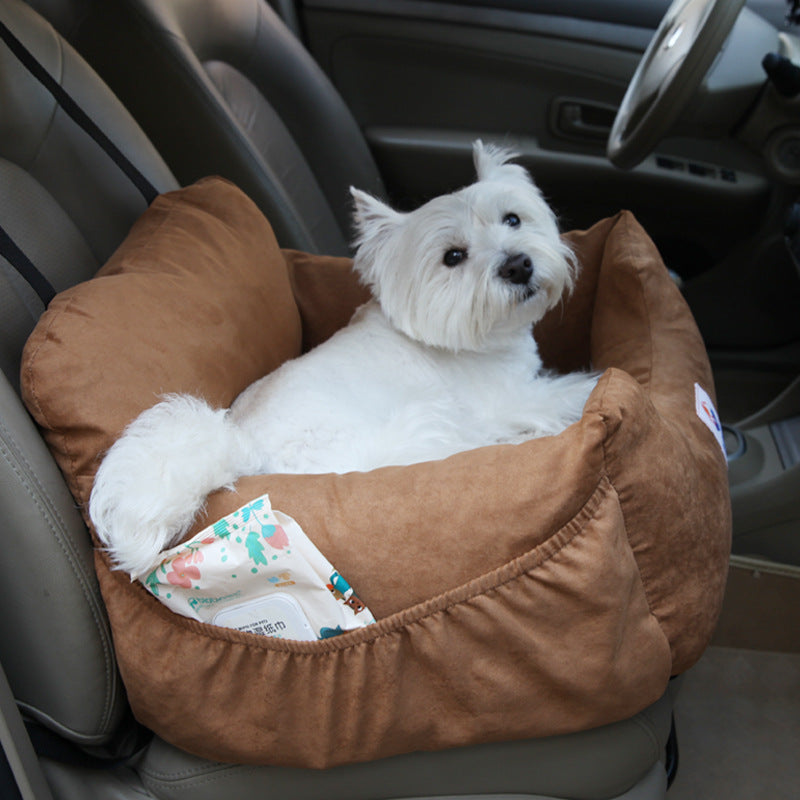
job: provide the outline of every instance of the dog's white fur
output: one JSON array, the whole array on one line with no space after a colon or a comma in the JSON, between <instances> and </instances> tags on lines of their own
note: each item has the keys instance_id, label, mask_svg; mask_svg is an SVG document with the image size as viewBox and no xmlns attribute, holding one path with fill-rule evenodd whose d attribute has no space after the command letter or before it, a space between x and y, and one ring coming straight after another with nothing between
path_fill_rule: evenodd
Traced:
<instances>
[{"instance_id":1,"label":"dog's white fur","mask_svg":"<svg viewBox=\"0 0 800 800\"><path fill-rule=\"evenodd\" d=\"M352 189L359 238L354 267L376 297L357 311L350 324L323 344L251 385L228 410L215 410L194 396L170 396L140 415L108 452L98 471L90 501L90 515L98 534L118 566L136 577L151 569L160 551L186 534L208 493L248 474L345 472L442 458L460 451L500 442L515 442L559 432L579 418L597 375L582 373L560 376L544 372L530 328L572 287L575 267L572 253L560 238L555 216L523 167L510 163L511 153L476 141L474 148L477 182L450 195L436 198L411 213L398 213L365 193ZM464 258L454 266L445 264L446 252L463 250Z\"/></svg>"}]
</instances>

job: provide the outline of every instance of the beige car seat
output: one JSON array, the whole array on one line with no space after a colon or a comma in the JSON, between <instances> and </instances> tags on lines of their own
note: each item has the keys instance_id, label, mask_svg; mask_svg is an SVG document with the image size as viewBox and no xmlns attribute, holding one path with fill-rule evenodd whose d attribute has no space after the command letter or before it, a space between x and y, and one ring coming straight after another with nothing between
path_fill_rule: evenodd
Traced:
<instances>
[{"instance_id":1,"label":"beige car seat","mask_svg":"<svg viewBox=\"0 0 800 800\"><path fill-rule=\"evenodd\" d=\"M270 220L281 246L336 255L347 254L350 235L350 184L380 195L384 184L357 123L323 72L263 0L226 2L146 2L78 0L33 0L32 5L46 15L94 68L135 117L183 186L212 173L231 179L253 199Z\"/></svg>"}]
</instances>

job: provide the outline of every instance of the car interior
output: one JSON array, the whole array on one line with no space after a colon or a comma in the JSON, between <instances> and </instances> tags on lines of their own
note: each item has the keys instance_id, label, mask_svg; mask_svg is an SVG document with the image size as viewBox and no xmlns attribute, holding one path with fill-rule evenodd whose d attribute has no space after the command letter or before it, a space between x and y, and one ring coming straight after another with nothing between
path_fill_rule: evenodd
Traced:
<instances>
[{"instance_id":1,"label":"car interior","mask_svg":"<svg viewBox=\"0 0 800 800\"><path fill-rule=\"evenodd\" d=\"M23 0L0 0L0 23L11 34L0 45L0 321L2 340L0 500L6 520L0 586L0 791L3 797L65 800L147 798L418 798L443 797L609 798L795 797L800 777L800 329L800 8L790 0L499 0ZM22 349L46 306L34 280L19 271L17 249L56 293L95 276L148 206L142 192L71 111L73 102L157 193L168 192L214 174L230 179L260 207L283 248L341 257L351 253L350 185L408 209L472 180L471 144L477 137L513 148L556 211L563 231L582 229L628 208L652 238L697 321L711 362L726 446L732 515L732 548L725 601L711 647L688 673L674 676L661 699L626 720L559 736L497 742L452 750L416 752L324 770L217 763L180 750L137 723L128 706L94 569L92 539L54 460L19 395ZM68 97L55 95L16 48L19 42Z\"/></svg>"}]
</instances>

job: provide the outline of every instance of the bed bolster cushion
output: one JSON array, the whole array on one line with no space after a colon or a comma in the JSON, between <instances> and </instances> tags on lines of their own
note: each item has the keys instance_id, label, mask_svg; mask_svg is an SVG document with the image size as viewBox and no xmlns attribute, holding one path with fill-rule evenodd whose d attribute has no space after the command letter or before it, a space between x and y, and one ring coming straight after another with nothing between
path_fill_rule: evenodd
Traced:
<instances>
[{"instance_id":1,"label":"bed bolster cushion","mask_svg":"<svg viewBox=\"0 0 800 800\"><path fill-rule=\"evenodd\" d=\"M112 625L121 673L136 717L172 744L201 756L221 761L323 768L420 750L573 732L627 718L659 699L669 678L695 663L711 637L724 592L731 524L725 459L715 435L698 411L697 397L715 398L709 362L692 316L648 236L629 213L625 212L567 236L582 263L576 289L534 331L547 366L561 371L591 367L604 372L579 421L558 436L464 452L441 461L342 475L259 475L211 495L193 533L267 492L273 507L293 517L327 558L343 572L379 621L373 625L316 642L287 641L216 627L173 614L96 550L97 573ZM124 426L165 392L192 392L225 407L253 380L334 333L367 296L344 259L279 250L266 220L245 196L228 182L213 177L157 199L97 278L62 293L53 301L26 345L22 374L24 396L81 507L85 509L97 464Z\"/></svg>"}]
</instances>

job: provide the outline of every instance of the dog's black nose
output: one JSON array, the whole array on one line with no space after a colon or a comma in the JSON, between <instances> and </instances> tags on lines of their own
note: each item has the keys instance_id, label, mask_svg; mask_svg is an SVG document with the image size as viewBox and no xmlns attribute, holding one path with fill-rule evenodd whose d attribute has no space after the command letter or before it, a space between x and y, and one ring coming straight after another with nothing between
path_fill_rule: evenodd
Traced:
<instances>
[{"instance_id":1,"label":"dog's black nose","mask_svg":"<svg viewBox=\"0 0 800 800\"><path fill-rule=\"evenodd\" d=\"M528 283L533 273L533 266L531 258L522 252L508 257L499 268L499 275L502 279L514 284L523 285Z\"/></svg>"}]
</instances>

